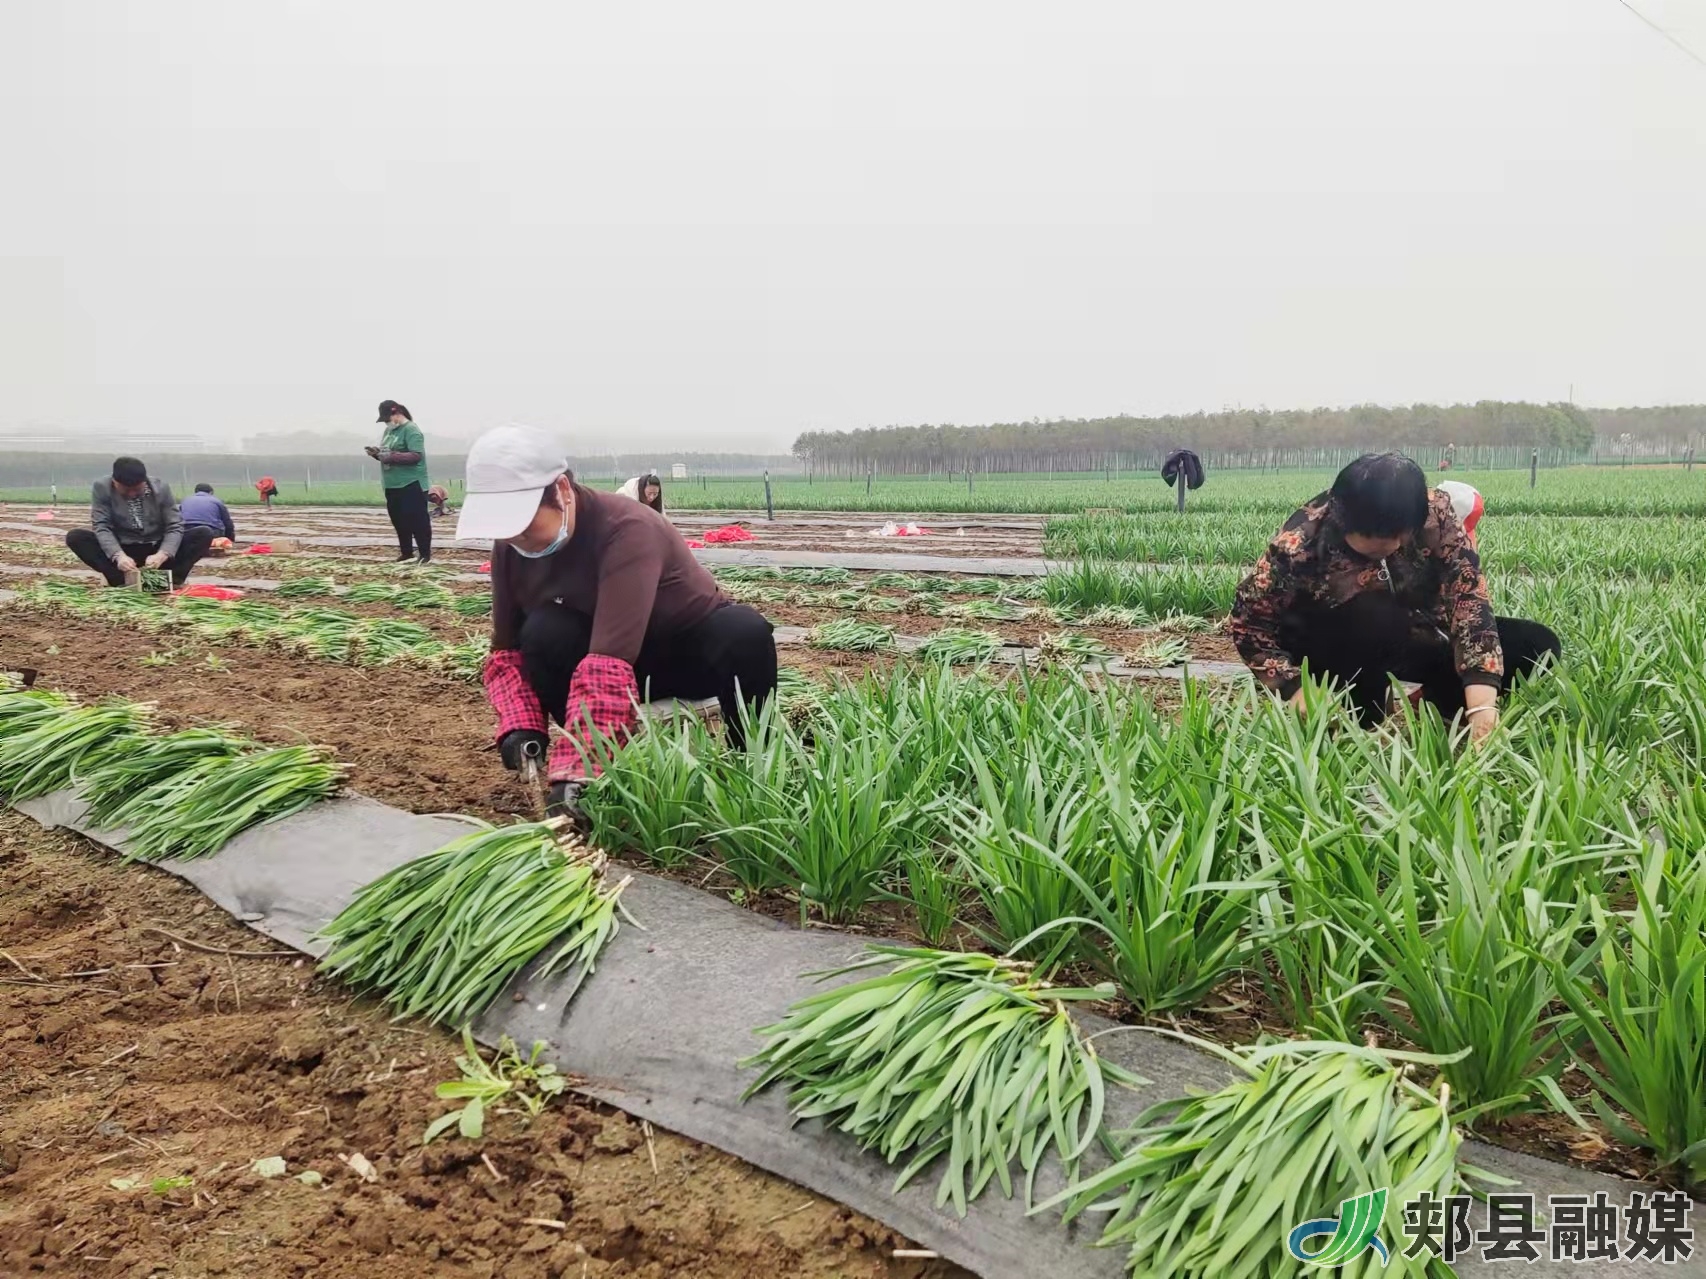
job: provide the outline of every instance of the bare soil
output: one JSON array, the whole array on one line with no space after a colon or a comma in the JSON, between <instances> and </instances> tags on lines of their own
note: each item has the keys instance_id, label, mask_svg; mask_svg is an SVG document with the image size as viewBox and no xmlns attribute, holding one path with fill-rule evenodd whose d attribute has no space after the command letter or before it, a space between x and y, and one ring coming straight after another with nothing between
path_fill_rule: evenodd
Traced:
<instances>
[{"instance_id":1,"label":"bare soil","mask_svg":"<svg viewBox=\"0 0 1706 1279\"><path fill-rule=\"evenodd\" d=\"M480 686L411 666L366 668L312 661L247 645L212 646L176 633L149 635L127 626L0 608L0 669L26 667L37 670L39 684L90 698L113 695L156 704L158 722L169 728L229 723L263 741L282 743L309 741L333 748L355 790L414 812L465 812L499 822L534 815L535 797L503 769L492 744L491 712ZM815 651L801 644L780 647L781 661L818 678L851 678L893 669L897 656ZM142 658L170 652L172 665L144 667ZM220 670L207 667L210 656L221 664Z\"/></svg>"},{"instance_id":2,"label":"bare soil","mask_svg":"<svg viewBox=\"0 0 1706 1279\"><path fill-rule=\"evenodd\" d=\"M527 1125L518 1114L494 1116L480 1144L449 1137L422 1148L424 1126L450 1107L433 1096L436 1083L456 1076L457 1043L443 1033L390 1023L382 1011L315 977L306 960L246 957L271 946L208 905L194 889L153 868L127 867L79 838L45 832L18 814L0 813L0 935L6 939L0 997L0 1275L243 1277L247 1279L574 1279L619 1276L738 1278L761 1274L822 1279L945 1279L967 1273L944 1262L892 1259L904 1242L884 1227L713 1150L569 1095ZM290 1175L267 1181L249 1171L255 1159L283 1156ZM376 1174L367 1182L344 1161L361 1154ZM157 1177L192 1181L154 1193ZM317 1188L294 1178L311 1170L324 1180ZM226 951L206 954L167 935Z\"/></svg>"},{"instance_id":3,"label":"bare soil","mask_svg":"<svg viewBox=\"0 0 1706 1279\"><path fill-rule=\"evenodd\" d=\"M266 742L315 742L332 748L358 791L416 812L466 812L499 821L532 814L532 797L501 766L491 742L491 715L479 686L407 666L365 668L314 662L245 645L212 647L176 634L146 635L129 627L0 609L0 667L27 666L39 669L38 683L90 698L113 694L158 704L158 719L169 728L228 722ZM175 664L144 668L142 658L170 650ZM211 655L224 665L216 671L205 664Z\"/></svg>"},{"instance_id":4,"label":"bare soil","mask_svg":"<svg viewBox=\"0 0 1706 1279\"><path fill-rule=\"evenodd\" d=\"M926 527L943 526L925 537L875 537L869 534L891 517L876 513L779 512L776 520L713 512L683 511L672 513L686 536L698 537L705 529L737 522L754 534L753 542L732 544L752 549L966 556L1036 556L1041 554L1043 520L1015 517L1025 528L978 527L980 519L958 516L918 520ZM264 542L282 537L309 536L391 538L391 529L383 511L373 508L319 508L277 507L270 511L243 505L233 510L241 543ZM31 532L46 537L87 523L87 508L80 503L61 506L54 521L34 522L38 508L14 504L0 508L0 520L29 525ZM478 554L450 547L456 521L449 517L434 522L435 556ZM382 546L348 549L364 556L382 554ZM0 537L28 537L21 529L0 531ZM967 527L963 537L953 530L963 522ZM334 548L312 548L316 553Z\"/></svg>"}]
</instances>

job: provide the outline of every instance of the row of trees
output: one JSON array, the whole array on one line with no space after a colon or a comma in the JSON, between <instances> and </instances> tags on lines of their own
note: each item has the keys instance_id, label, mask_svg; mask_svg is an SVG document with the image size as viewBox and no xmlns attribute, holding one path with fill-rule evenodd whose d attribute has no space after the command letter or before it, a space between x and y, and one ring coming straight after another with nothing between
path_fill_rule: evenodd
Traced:
<instances>
[{"instance_id":1,"label":"row of trees","mask_svg":"<svg viewBox=\"0 0 1706 1279\"><path fill-rule=\"evenodd\" d=\"M1527 460L1530 449L1540 449L1546 465L1590 459L1595 452L1678 453L1706 436L1706 405L1595 410L1562 403L1483 401L1474 404L1385 407L1377 405L1276 411L1264 408L1153 417L1128 416L967 426L929 425L801 434L792 453L814 475L958 473L969 468L985 472L1081 471L1151 469L1173 448L1189 447L1225 466L1313 465L1355 450L1393 447L1425 454L1456 445L1460 454Z\"/></svg>"}]
</instances>

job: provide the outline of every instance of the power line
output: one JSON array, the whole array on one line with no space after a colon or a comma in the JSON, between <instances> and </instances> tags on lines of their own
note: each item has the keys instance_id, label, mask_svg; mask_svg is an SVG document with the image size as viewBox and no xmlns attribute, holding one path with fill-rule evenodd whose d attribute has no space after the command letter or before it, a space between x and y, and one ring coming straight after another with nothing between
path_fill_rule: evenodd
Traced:
<instances>
[{"instance_id":1,"label":"power line","mask_svg":"<svg viewBox=\"0 0 1706 1279\"><path fill-rule=\"evenodd\" d=\"M1699 65L1706 68L1706 59L1687 45L1670 31L1655 22L1637 8L1628 0L1618 0L1619 4L1635 16L1643 23L1657 33Z\"/></svg>"}]
</instances>

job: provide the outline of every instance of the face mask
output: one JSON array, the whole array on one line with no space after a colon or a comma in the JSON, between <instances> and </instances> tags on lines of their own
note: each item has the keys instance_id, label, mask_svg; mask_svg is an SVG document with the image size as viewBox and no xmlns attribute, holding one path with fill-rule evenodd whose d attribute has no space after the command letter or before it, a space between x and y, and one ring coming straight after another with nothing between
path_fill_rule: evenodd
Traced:
<instances>
[{"instance_id":1,"label":"face mask","mask_svg":"<svg viewBox=\"0 0 1706 1279\"><path fill-rule=\"evenodd\" d=\"M562 547L569 538L568 517L568 505L565 499L563 506L561 526L557 537L544 549L535 551L525 549L512 541L510 544L513 550L520 556L530 559L541 559L554 553Z\"/></svg>"}]
</instances>

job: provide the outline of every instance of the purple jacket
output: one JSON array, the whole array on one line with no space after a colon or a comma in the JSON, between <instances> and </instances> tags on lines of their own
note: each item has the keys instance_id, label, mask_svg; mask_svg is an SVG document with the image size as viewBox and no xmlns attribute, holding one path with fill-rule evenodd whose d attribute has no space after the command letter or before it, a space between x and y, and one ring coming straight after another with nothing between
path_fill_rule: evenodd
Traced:
<instances>
[{"instance_id":1,"label":"purple jacket","mask_svg":"<svg viewBox=\"0 0 1706 1279\"><path fill-rule=\"evenodd\" d=\"M180 505L181 522L186 526L202 526L217 530L224 538L235 539L234 524L225 503L211 493L195 493L183 499Z\"/></svg>"}]
</instances>

